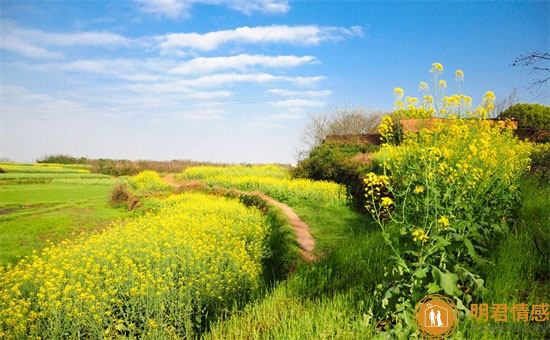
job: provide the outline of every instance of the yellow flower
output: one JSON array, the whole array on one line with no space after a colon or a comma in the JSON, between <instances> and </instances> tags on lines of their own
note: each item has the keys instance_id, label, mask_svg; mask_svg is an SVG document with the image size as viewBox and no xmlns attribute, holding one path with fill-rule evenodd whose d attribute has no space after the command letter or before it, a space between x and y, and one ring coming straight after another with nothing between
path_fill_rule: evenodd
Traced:
<instances>
[{"instance_id":1,"label":"yellow flower","mask_svg":"<svg viewBox=\"0 0 550 340\"><path fill-rule=\"evenodd\" d=\"M399 98L401 98L403 96L404 92L402 88L400 88L396 87L395 89L394 87L394 94Z\"/></svg>"},{"instance_id":2,"label":"yellow flower","mask_svg":"<svg viewBox=\"0 0 550 340\"><path fill-rule=\"evenodd\" d=\"M433 63L432 65L432 69L429 71L433 73L437 71L442 72L443 70L443 65L440 63Z\"/></svg>"},{"instance_id":3,"label":"yellow flower","mask_svg":"<svg viewBox=\"0 0 550 340\"><path fill-rule=\"evenodd\" d=\"M447 87L447 84L445 80L440 80L439 82L439 86L445 88Z\"/></svg>"},{"instance_id":4,"label":"yellow flower","mask_svg":"<svg viewBox=\"0 0 550 340\"><path fill-rule=\"evenodd\" d=\"M423 193L424 191L424 187L422 186L416 186L415 190L414 188L414 193L417 194Z\"/></svg>"},{"instance_id":5,"label":"yellow flower","mask_svg":"<svg viewBox=\"0 0 550 340\"><path fill-rule=\"evenodd\" d=\"M424 91L428 89L428 84L425 82L421 82L419 88L420 91Z\"/></svg>"},{"instance_id":6,"label":"yellow flower","mask_svg":"<svg viewBox=\"0 0 550 340\"><path fill-rule=\"evenodd\" d=\"M447 217L443 216L442 217L438 219L438 223L439 223L444 226L447 227L450 225L449 219Z\"/></svg>"},{"instance_id":7,"label":"yellow flower","mask_svg":"<svg viewBox=\"0 0 550 340\"><path fill-rule=\"evenodd\" d=\"M382 206L387 207L393 204L393 200L391 198L387 197L383 197L381 200L381 202Z\"/></svg>"},{"instance_id":8,"label":"yellow flower","mask_svg":"<svg viewBox=\"0 0 550 340\"><path fill-rule=\"evenodd\" d=\"M455 75L457 79L462 79L464 78L464 74L462 70L458 69L460 70L456 70Z\"/></svg>"}]
</instances>

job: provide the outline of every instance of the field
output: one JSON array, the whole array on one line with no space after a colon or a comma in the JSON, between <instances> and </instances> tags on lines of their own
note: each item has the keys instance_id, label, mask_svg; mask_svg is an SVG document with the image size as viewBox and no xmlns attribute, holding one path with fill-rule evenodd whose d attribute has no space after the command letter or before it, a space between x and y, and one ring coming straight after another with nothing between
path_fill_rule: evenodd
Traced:
<instances>
[{"instance_id":1,"label":"field","mask_svg":"<svg viewBox=\"0 0 550 340\"><path fill-rule=\"evenodd\" d=\"M112 219L127 217L130 213L123 209L111 207L108 203L108 197L116 180L106 176L94 174L68 172L64 170L73 168L81 169L81 167L69 166L65 168L50 166L26 166L18 164L11 167L3 163L1 167L7 172L14 168L16 172L0 173L0 223L2 230L0 237L0 265L4 266L32 253L33 250L39 250L46 246L46 241L58 242L76 233L104 228ZM30 172L22 172L23 167ZM35 169L42 169L38 173ZM43 168L48 171L41 172Z\"/></svg>"},{"instance_id":2,"label":"field","mask_svg":"<svg viewBox=\"0 0 550 340\"><path fill-rule=\"evenodd\" d=\"M550 221L550 186L538 176L525 173L528 145L517 141L507 132L500 133L488 126L458 125L463 136L468 128L466 145L485 145L476 158L462 155L459 135L450 144L443 126L440 138L432 140L432 134L397 145L389 143L372 154L374 172L365 174L366 214L358 211L344 184L293 177L288 168L279 166L197 166L166 177L150 170L131 177L118 178L70 171L84 168L4 164L0 190L1 227L0 338L15 339L39 338L264 339L341 339L406 338L415 336L414 324L401 318L410 311L386 296L388 291L405 306L410 296L431 291L453 296L458 301L507 305L548 303L550 275L548 261ZM461 322L450 339L540 339L550 334L547 323L533 321L504 328L492 319L485 323L476 322L467 311L461 310ZM294 209L316 241L311 264L300 258L298 248L303 246L290 217L255 194L260 191ZM415 259L427 246L446 251L437 260L460 265L422 267ZM403 184L380 171L386 168L413 182ZM442 195L441 203L433 198L454 185L456 201ZM396 258L415 270L410 278L407 270L394 271ZM491 172L500 167L508 170L486 179L478 173ZM435 140L442 152L421 149ZM466 164L475 164L474 170L459 172ZM425 266L436 251L423 255ZM498 152L502 152L486 159L483 152ZM475 140L478 133L485 133L484 141ZM444 175L456 171L456 179ZM121 199L111 204L114 193ZM467 270L471 277L465 278L461 270ZM457 228L448 235L446 227ZM413 279L418 285L405 285Z\"/></svg>"}]
</instances>

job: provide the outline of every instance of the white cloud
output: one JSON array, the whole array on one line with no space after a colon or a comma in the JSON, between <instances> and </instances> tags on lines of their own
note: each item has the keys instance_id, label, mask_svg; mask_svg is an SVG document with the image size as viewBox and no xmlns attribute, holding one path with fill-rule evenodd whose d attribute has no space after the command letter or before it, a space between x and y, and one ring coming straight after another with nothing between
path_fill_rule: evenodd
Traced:
<instances>
[{"instance_id":1,"label":"white cloud","mask_svg":"<svg viewBox=\"0 0 550 340\"><path fill-rule=\"evenodd\" d=\"M2 36L0 39L0 48L8 51L14 53L33 58L58 58L63 57L61 53L50 51L46 49L26 42L16 38L17 37Z\"/></svg>"},{"instance_id":2,"label":"white cloud","mask_svg":"<svg viewBox=\"0 0 550 340\"><path fill-rule=\"evenodd\" d=\"M20 27L12 21L6 20L2 25L2 30L0 40L0 48L15 53L29 57L38 58L57 58L63 55L61 53L48 50L45 46L56 46L60 47L77 46L104 46L108 47L129 45L130 40L122 36L107 32L96 32L92 31L88 32L64 33L45 32L40 30Z\"/></svg>"},{"instance_id":3,"label":"white cloud","mask_svg":"<svg viewBox=\"0 0 550 340\"><path fill-rule=\"evenodd\" d=\"M161 48L165 50L170 49L186 48L207 51L213 50L221 45L229 42L244 43L288 43L300 45L317 45L323 41L336 40L341 40L350 37L362 35L362 27L356 26L350 28L336 27L322 27L313 25L303 26L271 25L273 26L240 27L233 30L227 30L215 31L203 34L197 33L173 33L157 37Z\"/></svg>"},{"instance_id":4,"label":"white cloud","mask_svg":"<svg viewBox=\"0 0 550 340\"><path fill-rule=\"evenodd\" d=\"M236 10L249 15L253 12L276 13L286 13L289 9L288 0L135 0L139 4L138 9L143 12L152 14L161 17L176 18L189 16L189 11L192 6L196 4L215 5L225 6L231 9Z\"/></svg>"},{"instance_id":5,"label":"white cloud","mask_svg":"<svg viewBox=\"0 0 550 340\"><path fill-rule=\"evenodd\" d=\"M327 96L332 94L332 90L307 91L300 91L284 89L280 89L274 88L275 89L270 89L266 91L269 93L274 94L276 95L288 97L293 96L299 96L316 97Z\"/></svg>"},{"instance_id":6,"label":"white cloud","mask_svg":"<svg viewBox=\"0 0 550 340\"><path fill-rule=\"evenodd\" d=\"M199 73L208 73L221 70L233 69L242 70L249 66L278 67L294 67L303 64L318 62L316 58L312 56L304 56L300 57L291 55L281 56L250 55L246 54L241 54L236 56L220 57L201 57L190 60L179 65L171 70L171 72L180 74Z\"/></svg>"},{"instance_id":7,"label":"white cloud","mask_svg":"<svg viewBox=\"0 0 550 340\"><path fill-rule=\"evenodd\" d=\"M241 74L239 73L222 73L187 79L171 80L147 84L133 84L123 85L119 88L130 90L136 92L166 92L164 93L177 92L183 93L194 88L202 88L219 87L225 85L230 85L240 83L258 83L281 82L286 82L302 86L306 86L314 84L326 78L322 76L308 77L297 77L281 76L264 73Z\"/></svg>"},{"instance_id":8,"label":"white cloud","mask_svg":"<svg viewBox=\"0 0 550 340\"><path fill-rule=\"evenodd\" d=\"M137 0L137 2L140 6L139 5L139 10L143 12L148 13L159 16L174 18L184 15L188 14L189 5L185 1L171 0Z\"/></svg>"},{"instance_id":9,"label":"white cloud","mask_svg":"<svg viewBox=\"0 0 550 340\"><path fill-rule=\"evenodd\" d=\"M0 88L0 112L7 115L23 116L29 114L58 113L81 111L85 109L85 107L79 103L47 94L41 93L33 93L22 87L3 84Z\"/></svg>"},{"instance_id":10,"label":"white cloud","mask_svg":"<svg viewBox=\"0 0 550 340\"><path fill-rule=\"evenodd\" d=\"M325 106L326 103L321 101L312 100L300 99L285 99L287 100L282 100L273 102L272 105L277 107L288 108L294 108L315 107L320 107Z\"/></svg>"}]
</instances>

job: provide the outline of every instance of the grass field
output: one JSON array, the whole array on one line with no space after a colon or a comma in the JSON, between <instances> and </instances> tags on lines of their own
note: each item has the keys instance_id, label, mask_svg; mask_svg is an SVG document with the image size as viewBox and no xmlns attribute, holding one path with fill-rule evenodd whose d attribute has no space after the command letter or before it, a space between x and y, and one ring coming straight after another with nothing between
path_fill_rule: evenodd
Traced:
<instances>
[{"instance_id":1,"label":"grass field","mask_svg":"<svg viewBox=\"0 0 550 340\"><path fill-rule=\"evenodd\" d=\"M139 213L108 205L109 194L119 179L103 178L66 178L67 173L30 175L53 177L46 183L20 183L13 180L0 186L0 265L16 264L20 258L47 247L45 262L34 258L33 272L39 280L24 287L38 287L48 280L48 268L56 268L69 281L48 293L55 299L62 287L74 287L80 279L59 268L80 263L92 280L97 298L102 301L100 286L127 274L112 275L106 270L127 271L110 260L121 257L138 264L133 280L109 292L114 300L101 302L98 308L106 310L104 315L89 313L80 300L70 294L65 297L82 314L74 315L66 309L55 317L71 335L99 336L102 330L107 338L141 336L164 339L177 335L210 339L351 339L387 338L388 334L381 332L377 310L376 286L384 280L384 273L391 253L379 227L371 217L358 213L351 205L320 194L314 190L288 193L281 196L308 225L316 241L315 254L319 259L311 264L297 262L293 273L287 277L286 272L295 257L294 238L272 233L278 228L288 228L283 218L270 209L262 221L271 228L272 236L262 243L268 247L261 260L258 240L264 238L254 228L244 233L245 243L236 242L231 235L241 232L230 228L235 224L247 225L249 211L255 224L261 223L255 207L245 211L233 200L210 198L203 194L173 196L145 197ZM544 303L550 295L550 269L548 265L550 225L550 186L538 184L532 177L521 180L522 201L510 231L494 241L485 259L477 269L487 284L479 303ZM540 339L550 334L548 329L534 327L532 322L518 328L491 329L492 323L479 325L464 316L452 339ZM241 278L248 294L237 285L233 294L216 285L215 275ZM288 181L279 169L270 169L277 175L266 182L256 181L250 190L261 190L265 184L276 194L281 191L273 189L279 181ZM269 266L280 266L283 258L285 270L263 276L264 281L258 286L258 264L263 263L265 273L270 271ZM156 285L144 287L139 278L153 271L163 277ZM231 180L225 184L242 183L234 178L250 176L250 170L231 169ZM10 279L1 285L7 287L0 299L0 311L3 298L18 299L13 293ZM78 237L74 232L102 230L114 220L126 218L104 233L85 233ZM27 281L24 267L7 272L14 279ZM176 301L181 305L200 306L182 311L175 305L166 310L164 306ZM223 250L229 253L242 246L243 252L231 255L232 260L227 264L228 255L220 255ZM117 307L119 288L127 292L121 303L125 307ZM191 295L215 292L206 300L198 300ZM126 181L147 180L152 176L137 176ZM56 327L47 329L48 334L62 334ZM210 170L216 176L224 176L222 169ZM71 247L87 256L72 255ZM55 256L62 251L68 263ZM22 306L27 312L34 308L24 302ZM255 254L249 261L244 249ZM135 250L147 243L148 251ZM190 320L176 318L184 312ZM219 245L211 248L205 238ZM178 260L185 253L185 267ZM195 267L195 261L204 261L205 265ZM103 254L102 245L113 250ZM181 284L175 291L170 282ZM30 329L19 334L36 334ZM117 320L110 318L112 312L119 316ZM26 319L26 328L34 322ZM306 182L313 189L318 184ZM11 323L21 323L10 316ZM232 265L241 261L247 265ZM245 305L249 296L254 299Z\"/></svg>"},{"instance_id":2,"label":"grass field","mask_svg":"<svg viewBox=\"0 0 550 340\"><path fill-rule=\"evenodd\" d=\"M384 333L376 332L377 324L370 315L369 310L374 304L373 295L375 286L382 280L383 267L391 253L382 239L381 233L371 219L357 213L349 207L336 206L328 204L323 206L301 203L294 208L311 227L323 257L313 265L300 268L297 273L231 319L214 325L212 332L204 337L211 339L366 339L376 337L385 338ZM533 245L533 238L540 233L550 234L550 186L538 187L532 179L527 179L522 182L523 203L515 230L506 236L489 254L490 261L481 267L487 282L487 289L481 300L486 303L538 303L547 302L550 295L550 276L547 255L539 253ZM460 325L452 339L541 339L550 334L550 328L542 328L528 324L518 328L503 328L496 331L489 327L495 323L478 325L466 318ZM550 243L545 250L550 251ZM345 218L333 218L338 215ZM538 231L534 233L534 226Z\"/></svg>"},{"instance_id":3,"label":"grass field","mask_svg":"<svg viewBox=\"0 0 550 340\"><path fill-rule=\"evenodd\" d=\"M0 266L15 262L21 257L31 254L33 250L39 250L47 245L46 240L50 240L55 242L71 236L71 233L101 229L114 219L128 216L132 214L124 209L111 207L108 203L108 198L113 186L116 181L111 179L74 179L68 180L56 179L48 183L32 184L6 184L0 185L0 227L2 231L0 235ZM50 176L58 176L65 178L66 174L46 174Z\"/></svg>"}]
</instances>

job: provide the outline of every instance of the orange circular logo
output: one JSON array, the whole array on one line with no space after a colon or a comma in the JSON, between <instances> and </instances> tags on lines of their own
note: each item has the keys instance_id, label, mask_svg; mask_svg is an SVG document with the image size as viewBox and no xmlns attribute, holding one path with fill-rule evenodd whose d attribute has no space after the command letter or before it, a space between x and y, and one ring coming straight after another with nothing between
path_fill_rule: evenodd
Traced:
<instances>
[{"instance_id":1,"label":"orange circular logo","mask_svg":"<svg viewBox=\"0 0 550 340\"><path fill-rule=\"evenodd\" d=\"M431 294L419 301L415 308L415 322L417 329L422 336L433 339L443 339L453 334L459 322L459 312L454 302L449 298L445 296L437 294Z\"/></svg>"}]
</instances>

